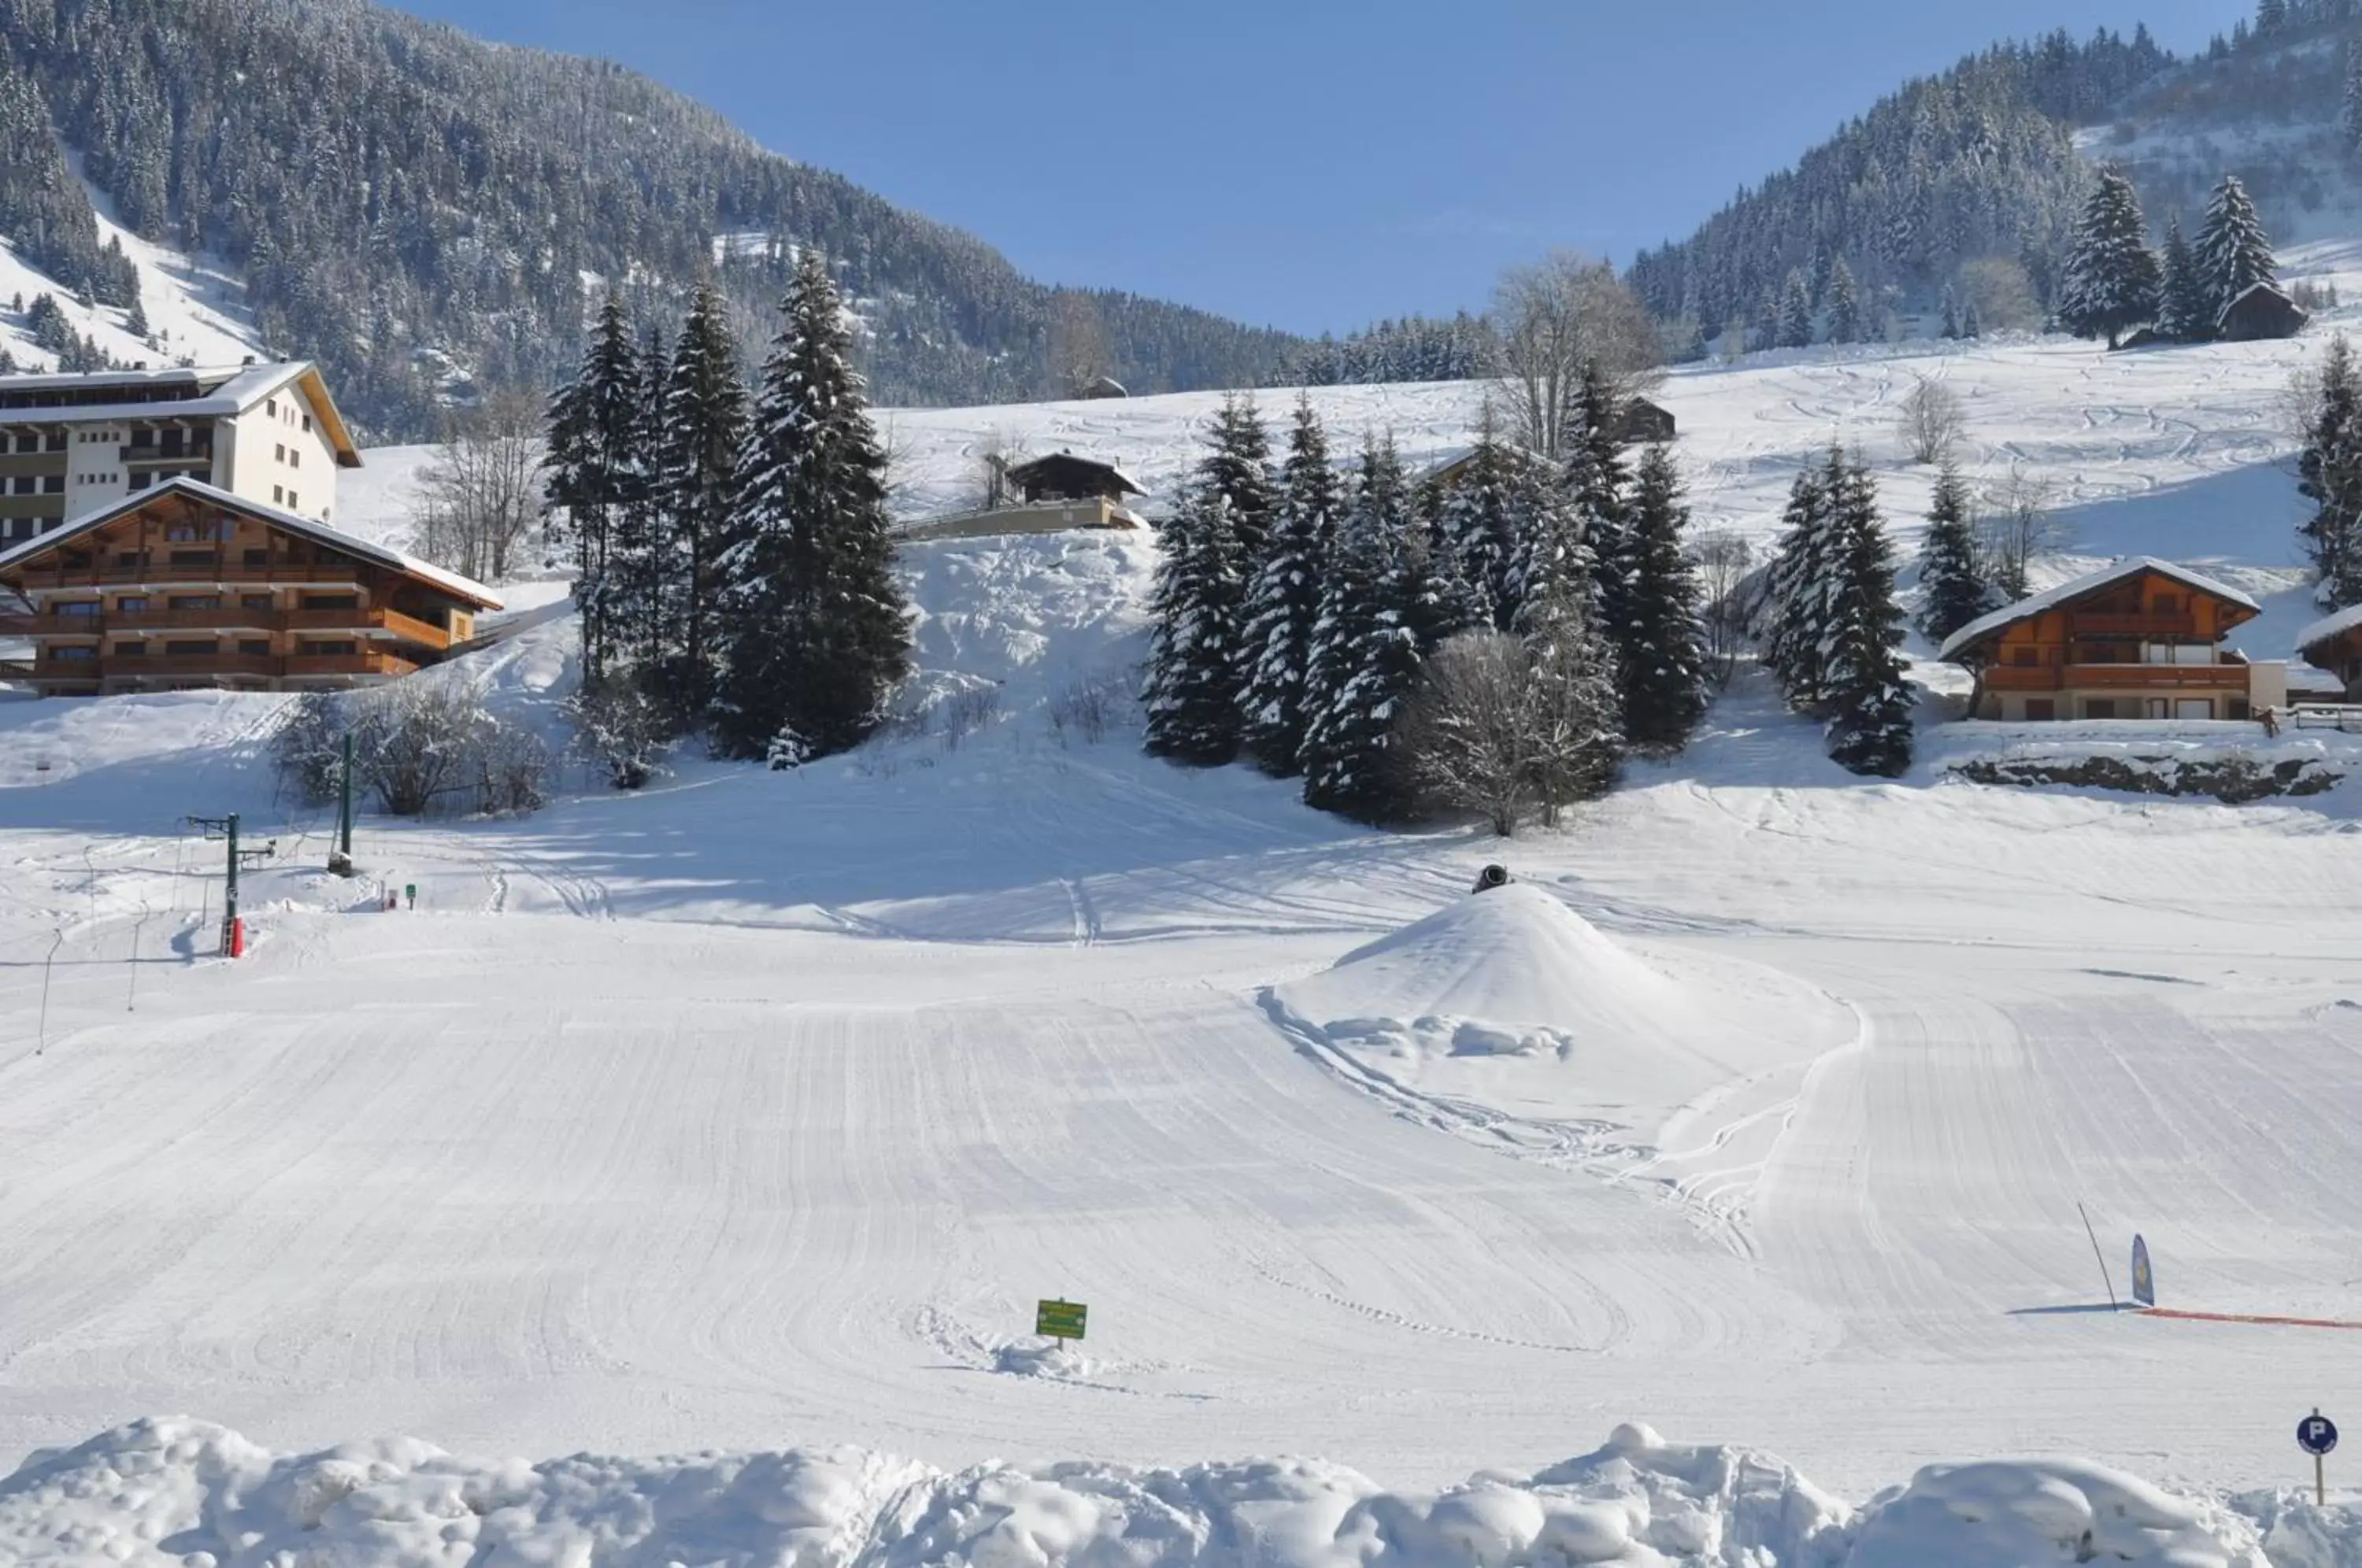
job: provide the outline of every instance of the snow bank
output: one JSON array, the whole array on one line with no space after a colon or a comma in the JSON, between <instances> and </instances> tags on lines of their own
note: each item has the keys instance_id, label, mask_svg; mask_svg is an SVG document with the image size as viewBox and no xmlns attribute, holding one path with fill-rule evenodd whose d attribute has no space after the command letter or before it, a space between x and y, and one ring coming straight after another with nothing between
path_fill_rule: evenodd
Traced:
<instances>
[{"instance_id":1,"label":"snow bank","mask_svg":"<svg viewBox=\"0 0 2362 1568\"><path fill-rule=\"evenodd\" d=\"M1028 1468L992 1463L954 1474L854 1449L625 1460L580 1455L535 1464L463 1461L416 1441L392 1440L298 1455L273 1453L221 1427L176 1418L134 1422L68 1452L38 1455L0 1485L0 1559L28 1565L366 1563L375 1568L695 1563L718 1568L972 1564L977 1568L1504 1568L1532 1563L1702 1568L2009 1568L2096 1560L2162 1568L2268 1568L2252 1522L2220 1506L2182 1499L2095 1464L2055 1463L1933 1466L1857 1514L1774 1458L1738 1447L1670 1445L1644 1426L1619 1426L1603 1450L1528 1475L1488 1471L1435 1495L1388 1492L1352 1470L1314 1460L1260 1461L1145 1470L1080 1462ZM2298 1568L2354 1562L2350 1534L2328 1554L2281 1559Z\"/></svg>"}]
</instances>

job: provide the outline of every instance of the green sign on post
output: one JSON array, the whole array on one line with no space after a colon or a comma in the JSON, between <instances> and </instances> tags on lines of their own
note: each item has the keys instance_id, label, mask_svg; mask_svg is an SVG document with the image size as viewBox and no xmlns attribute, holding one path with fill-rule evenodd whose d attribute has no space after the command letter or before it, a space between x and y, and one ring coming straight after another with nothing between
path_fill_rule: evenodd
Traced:
<instances>
[{"instance_id":1,"label":"green sign on post","mask_svg":"<svg viewBox=\"0 0 2362 1568\"><path fill-rule=\"evenodd\" d=\"M1036 1334L1061 1340L1079 1341L1086 1338L1087 1305L1059 1300L1044 1300L1037 1303Z\"/></svg>"}]
</instances>

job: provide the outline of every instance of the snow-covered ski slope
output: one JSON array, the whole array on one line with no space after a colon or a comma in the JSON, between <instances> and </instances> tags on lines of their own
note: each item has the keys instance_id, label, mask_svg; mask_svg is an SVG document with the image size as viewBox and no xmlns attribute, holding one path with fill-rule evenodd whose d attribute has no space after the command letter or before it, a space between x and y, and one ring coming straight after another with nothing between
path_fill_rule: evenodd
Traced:
<instances>
[{"instance_id":1,"label":"snow-covered ski slope","mask_svg":"<svg viewBox=\"0 0 2362 1568\"><path fill-rule=\"evenodd\" d=\"M85 181L102 243L117 240L138 271L141 302L154 342L145 341L127 329L127 308L80 304L73 291L62 286L22 256L12 242L0 238L0 303L31 302L44 292L52 295L77 334L94 338L100 348L120 363L229 365L261 352L240 283L229 268L210 259L190 256L140 237L116 220L112 202ZM0 309L0 341L23 370L55 370L57 357L34 342L22 316Z\"/></svg>"},{"instance_id":2,"label":"snow-covered ski slope","mask_svg":"<svg viewBox=\"0 0 2362 1568\"><path fill-rule=\"evenodd\" d=\"M1844 777L1750 684L1726 697L1701 743L1550 836L1375 835L1303 812L1286 783L1147 760L1126 712L1095 740L1086 716L1137 664L1152 539L1079 536L912 547L925 718L853 757L777 776L697 761L634 798L590 787L525 821L361 827L358 885L323 878L324 816L278 802L259 753L276 700L209 694L0 707L0 1463L145 1415L184 1410L281 1452L396 1432L476 1455L856 1445L937 1466L1092 1461L1033 1499L1091 1540L1069 1492L1137 1485L1110 1468L1315 1453L1393 1489L1558 1464L1628 1419L1689 1441L1760 1445L1855 1502L1937 1460L2081 1455L2211 1495L2296 1478L2290 1421L2345 1388L2346 1335L2114 1316L2076 1206L2089 1208L2120 1292L2132 1233L2147 1235L2169 1304L2221 1312L2362 1318L2350 1242L2362 1220L2358 788L2251 808ZM1790 475L1834 436L1865 446L1904 533L1926 482L1900 460L1891 407L1921 372L1962 390L1981 481L2020 469L2077 513L2080 558L2146 549L2278 594L2258 636L2301 620L2279 398L2305 341L2118 356L2059 342L1798 358L1672 378L1703 523L1769 537ZM1108 452L1168 492L1210 399L896 414L920 503L951 502L982 430ZM259 948L237 967L204 961L221 874L179 818L232 809L281 856L248 883ZM482 679L496 703L554 728L574 656L562 616L429 679ZM1324 392L1336 428L1384 424L1422 453L1465 440L1472 388ZM1475 944L1445 912L1496 855L1564 915ZM95 1461L151 1452L185 1488L264 1460L216 1435L107 1441ZM1493 949L1562 955L1612 997L1460 968ZM1089 1302L1090 1339L1048 1356L1029 1337L1036 1298ZM408 1457L368 1509L447 1495ZM1350 954L1378 942L1390 965L1357 1008ZM48 1507L45 1478L0 1494L0 1524ZM285 1482L291 1507L329 1507L335 1479ZM912 1496L989 1509L940 1478Z\"/></svg>"}]
</instances>

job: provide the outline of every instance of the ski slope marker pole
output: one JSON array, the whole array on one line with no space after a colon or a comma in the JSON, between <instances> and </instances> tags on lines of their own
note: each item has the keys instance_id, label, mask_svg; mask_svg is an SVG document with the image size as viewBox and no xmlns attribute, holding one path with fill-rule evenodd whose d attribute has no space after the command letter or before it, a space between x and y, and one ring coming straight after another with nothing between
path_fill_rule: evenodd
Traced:
<instances>
[{"instance_id":1,"label":"ski slope marker pole","mask_svg":"<svg viewBox=\"0 0 2362 1568\"><path fill-rule=\"evenodd\" d=\"M2078 1208L2094 1252L2095 1259L2101 1266L2110 1302L2112 1311L2121 1311L2121 1304L2114 1290L2112 1275L2109 1270L2104 1254L2098 1242L2092 1223L2081 1201L2078 1199Z\"/></svg>"}]
</instances>

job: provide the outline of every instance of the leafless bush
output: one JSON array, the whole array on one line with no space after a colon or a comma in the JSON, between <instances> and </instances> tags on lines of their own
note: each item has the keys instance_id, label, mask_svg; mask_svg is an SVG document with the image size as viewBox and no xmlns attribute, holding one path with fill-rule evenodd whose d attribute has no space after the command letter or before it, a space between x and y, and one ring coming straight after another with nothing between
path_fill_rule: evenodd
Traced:
<instances>
[{"instance_id":1,"label":"leafless bush","mask_svg":"<svg viewBox=\"0 0 2362 1568\"><path fill-rule=\"evenodd\" d=\"M1745 536L1727 531L1698 535L1691 544L1705 597L1705 617L1710 657L1715 661L1719 679L1727 680L1746 635L1751 614L1747 590L1754 564L1754 551Z\"/></svg>"},{"instance_id":2,"label":"leafless bush","mask_svg":"<svg viewBox=\"0 0 2362 1568\"><path fill-rule=\"evenodd\" d=\"M642 788L657 773L666 745L671 739L667 710L631 671L614 672L596 684L584 686L565 706L576 730L571 750L581 758L604 768L613 788L629 791Z\"/></svg>"},{"instance_id":3,"label":"leafless bush","mask_svg":"<svg viewBox=\"0 0 2362 1568\"><path fill-rule=\"evenodd\" d=\"M937 712L944 749L946 753L957 751L966 737L979 731L997 719L1000 711L1001 694L999 687L988 685L962 688L940 704Z\"/></svg>"},{"instance_id":4,"label":"leafless bush","mask_svg":"<svg viewBox=\"0 0 2362 1568\"><path fill-rule=\"evenodd\" d=\"M550 762L547 746L536 734L517 725L487 718L478 726L470 756L476 776L477 811L486 814L506 813L527 814L546 804L546 777Z\"/></svg>"},{"instance_id":5,"label":"leafless bush","mask_svg":"<svg viewBox=\"0 0 2362 1568\"><path fill-rule=\"evenodd\" d=\"M340 790L344 737L348 726L337 692L309 691L286 706L270 743L273 766L281 789L302 806L321 806L337 799Z\"/></svg>"},{"instance_id":6,"label":"leafless bush","mask_svg":"<svg viewBox=\"0 0 2362 1568\"><path fill-rule=\"evenodd\" d=\"M1898 420L1903 437L1915 463L1937 465L1952 458L1965 434L1965 415L1959 396L1941 382L1921 376L1901 405Z\"/></svg>"},{"instance_id":7,"label":"leafless bush","mask_svg":"<svg viewBox=\"0 0 2362 1568\"><path fill-rule=\"evenodd\" d=\"M1099 743L1119 720L1127 698L1120 685L1105 679L1087 679L1072 682L1054 695L1048 706L1048 717L1053 731L1064 745L1073 736L1093 745Z\"/></svg>"},{"instance_id":8,"label":"leafless bush","mask_svg":"<svg viewBox=\"0 0 2362 1568\"><path fill-rule=\"evenodd\" d=\"M1397 723L1394 750L1411 797L1428 811L1480 814L1497 835L1507 837L1535 811L1552 823L1563 803L1604 791L1615 774L1614 690L1585 656L1562 657L1507 634L1482 631L1454 636L1436 650Z\"/></svg>"},{"instance_id":9,"label":"leafless bush","mask_svg":"<svg viewBox=\"0 0 2362 1568\"><path fill-rule=\"evenodd\" d=\"M2025 264L2010 257L1988 257L1970 260L1961 266L1959 293L1964 304L1974 307L1980 331L2032 329L2041 325L2042 310Z\"/></svg>"},{"instance_id":10,"label":"leafless bush","mask_svg":"<svg viewBox=\"0 0 2362 1568\"><path fill-rule=\"evenodd\" d=\"M485 715L477 693L458 681L406 680L353 695L348 711L355 741L357 774L376 795L383 811L397 817L425 814L447 790L465 783Z\"/></svg>"},{"instance_id":11,"label":"leafless bush","mask_svg":"<svg viewBox=\"0 0 2362 1568\"><path fill-rule=\"evenodd\" d=\"M1026 459L1024 443L994 426L979 436L973 452L973 487L970 502L977 510L993 510L1008 504L1011 496L1007 473Z\"/></svg>"}]
</instances>

